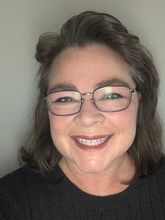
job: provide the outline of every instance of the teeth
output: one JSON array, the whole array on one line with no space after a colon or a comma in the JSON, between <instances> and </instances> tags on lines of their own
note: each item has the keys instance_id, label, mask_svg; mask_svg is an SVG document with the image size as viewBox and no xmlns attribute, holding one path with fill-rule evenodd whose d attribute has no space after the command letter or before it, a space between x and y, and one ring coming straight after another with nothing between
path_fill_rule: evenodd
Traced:
<instances>
[{"instance_id":1,"label":"teeth","mask_svg":"<svg viewBox=\"0 0 165 220\"><path fill-rule=\"evenodd\" d=\"M88 140L80 138L77 138L77 141L82 144L84 145L91 146L96 146L106 141L108 137L109 136L99 139L93 140Z\"/></svg>"}]
</instances>

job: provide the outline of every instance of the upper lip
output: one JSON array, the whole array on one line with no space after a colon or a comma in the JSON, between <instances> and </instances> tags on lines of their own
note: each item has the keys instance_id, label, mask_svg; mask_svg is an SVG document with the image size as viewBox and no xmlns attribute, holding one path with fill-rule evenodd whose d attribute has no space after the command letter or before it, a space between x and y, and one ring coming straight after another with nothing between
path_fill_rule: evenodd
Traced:
<instances>
[{"instance_id":1,"label":"upper lip","mask_svg":"<svg viewBox=\"0 0 165 220\"><path fill-rule=\"evenodd\" d=\"M86 135L76 135L70 136L75 139L78 138L84 139L87 140L95 140L107 137L112 136L110 135L106 134L108 135L94 135L90 136Z\"/></svg>"}]
</instances>

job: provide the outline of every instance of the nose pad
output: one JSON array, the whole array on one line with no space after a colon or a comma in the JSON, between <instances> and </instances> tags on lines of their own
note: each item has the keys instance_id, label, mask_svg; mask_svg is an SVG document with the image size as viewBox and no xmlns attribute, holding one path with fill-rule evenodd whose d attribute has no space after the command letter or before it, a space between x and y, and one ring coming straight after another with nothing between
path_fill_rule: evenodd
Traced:
<instances>
[{"instance_id":1,"label":"nose pad","mask_svg":"<svg viewBox=\"0 0 165 220\"><path fill-rule=\"evenodd\" d=\"M94 107L94 110L97 110L97 106L96 108L95 102L93 98L94 97L90 98L90 97L85 100L82 98L81 101L81 104L80 113L86 104L87 104L90 106L91 105L93 109ZM92 96L92 93L85 93L83 94L81 95L83 96ZM91 104L88 104L89 102ZM88 109L90 109L89 107Z\"/></svg>"},{"instance_id":2,"label":"nose pad","mask_svg":"<svg viewBox=\"0 0 165 220\"><path fill-rule=\"evenodd\" d=\"M84 101L86 102L86 101L91 101L92 104L94 104L93 106L97 107L95 105L95 102L93 98L93 93L89 93L89 92L88 93L83 93L83 94L81 94L81 107L80 107L80 111L79 112L81 112L82 109L83 108ZM89 98L86 101L83 99L83 96L88 96ZM89 96L92 96L92 98L90 98Z\"/></svg>"}]
</instances>

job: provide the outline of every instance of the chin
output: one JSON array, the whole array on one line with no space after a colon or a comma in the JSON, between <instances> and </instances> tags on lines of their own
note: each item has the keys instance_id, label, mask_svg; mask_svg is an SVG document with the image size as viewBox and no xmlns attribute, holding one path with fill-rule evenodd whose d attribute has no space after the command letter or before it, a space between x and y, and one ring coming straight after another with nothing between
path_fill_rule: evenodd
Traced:
<instances>
[{"instance_id":1,"label":"chin","mask_svg":"<svg viewBox=\"0 0 165 220\"><path fill-rule=\"evenodd\" d=\"M82 164L83 163L78 163L77 166L83 173L90 174L100 174L106 171L107 167L106 165L100 162L92 161L88 162L90 161L87 162Z\"/></svg>"}]
</instances>

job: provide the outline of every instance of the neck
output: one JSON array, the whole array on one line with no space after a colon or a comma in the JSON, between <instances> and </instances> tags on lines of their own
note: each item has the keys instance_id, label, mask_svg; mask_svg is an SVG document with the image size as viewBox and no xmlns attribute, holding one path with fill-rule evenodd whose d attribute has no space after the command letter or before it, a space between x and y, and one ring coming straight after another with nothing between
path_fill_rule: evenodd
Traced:
<instances>
[{"instance_id":1,"label":"neck","mask_svg":"<svg viewBox=\"0 0 165 220\"><path fill-rule=\"evenodd\" d=\"M127 156L128 157L124 157L123 161L115 167L112 168L103 173L99 174L89 174L81 172L80 171L74 164L73 167L68 166L65 160L63 158L60 162L59 165L67 177L74 184L83 191L90 194L98 196L102 196L111 195L119 193L123 191L129 186L129 182L133 179L135 172L135 168L133 163L131 159Z\"/></svg>"}]
</instances>

